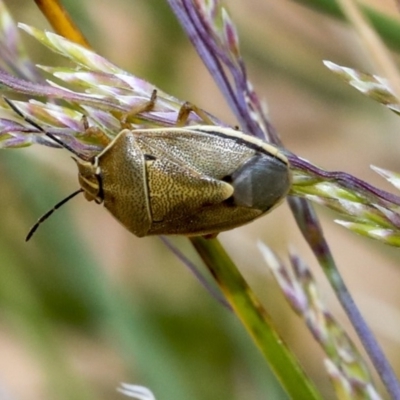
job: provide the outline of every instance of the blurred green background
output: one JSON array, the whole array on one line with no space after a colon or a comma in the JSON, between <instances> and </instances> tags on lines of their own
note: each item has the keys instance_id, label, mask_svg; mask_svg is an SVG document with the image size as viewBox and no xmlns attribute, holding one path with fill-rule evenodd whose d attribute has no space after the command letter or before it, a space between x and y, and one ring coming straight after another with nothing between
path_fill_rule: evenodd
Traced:
<instances>
[{"instance_id":1,"label":"blurred green background","mask_svg":"<svg viewBox=\"0 0 400 400\"><path fill-rule=\"evenodd\" d=\"M47 220L28 244L23 241L27 231L40 215L77 188L76 167L66 152L36 146L22 150L2 150L0 160L0 399L2 391L15 400L72 399L122 399L115 389L121 381L144 385L155 392L157 400L282 399L286 398L240 323L206 292L187 269L156 237L139 239L127 232L102 208L88 203L80 195ZM250 77L260 96L267 99L271 117L287 148L327 169L346 171L388 190L389 186L369 169L370 164L399 171L399 120L392 113L349 88L323 67L323 59L371 72L372 68L357 37L347 25L290 1L256 0L226 0L232 18L237 24ZM70 0L63 2L94 48L113 62L177 97L194 103L233 125L236 121L175 19L164 0ZM247 226L220 235L221 240L278 325L281 332L327 399L334 397L323 367L323 355L301 322L289 309L257 251L256 243L259 238L285 257L288 244L293 244L314 270L329 307L347 328L347 322L310 252L298 232L285 204L270 215ZM332 222L337 215L318 208L328 239L342 273L363 313L382 344L395 368L399 370L399 255L397 251L350 233ZM16 20L42 28L50 27L31 0L8 0L7 4ZM65 62L24 34L24 40L34 63L56 65ZM173 242L197 263L202 265L185 239L174 237ZM397 18L393 0L370 2Z\"/></svg>"}]
</instances>

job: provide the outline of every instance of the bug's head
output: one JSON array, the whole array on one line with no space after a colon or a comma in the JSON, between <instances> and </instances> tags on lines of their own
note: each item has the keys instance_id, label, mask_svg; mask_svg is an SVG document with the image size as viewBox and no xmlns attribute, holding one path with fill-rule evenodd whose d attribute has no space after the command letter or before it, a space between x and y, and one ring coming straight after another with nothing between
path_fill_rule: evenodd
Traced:
<instances>
[{"instance_id":1,"label":"bug's head","mask_svg":"<svg viewBox=\"0 0 400 400\"><path fill-rule=\"evenodd\" d=\"M76 163L78 168L78 177L79 183L83 191L86 200L90 201L94 201L98 204L102 203L104 198L103 193L101 180L100 167L96 164L98 164L98 158L96 157L91 161L84 160L73 157L73 159Z\"/></svg>"}]
</instances>

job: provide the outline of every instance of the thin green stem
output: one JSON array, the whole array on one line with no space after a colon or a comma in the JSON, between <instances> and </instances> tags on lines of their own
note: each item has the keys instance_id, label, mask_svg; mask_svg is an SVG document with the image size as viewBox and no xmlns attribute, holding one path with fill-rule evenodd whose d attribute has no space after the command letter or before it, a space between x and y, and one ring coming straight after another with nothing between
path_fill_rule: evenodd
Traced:
<instances>
[{"instance_id":1,"label":"thin green stem","mask_svg":"<svg viewBox=\"0 0 400 400\"><path fill-rule=\"evenodd\" d=\"M320 399L321 397L309 379L305 374L297 359L290 351L278 333L269 315L260 303L218 240L214 239L209 240L199 237L195 237L190 240L220 287L230 305L266 359L287 392L293 399L304 400Z\"/></svg>"}]
</instances>

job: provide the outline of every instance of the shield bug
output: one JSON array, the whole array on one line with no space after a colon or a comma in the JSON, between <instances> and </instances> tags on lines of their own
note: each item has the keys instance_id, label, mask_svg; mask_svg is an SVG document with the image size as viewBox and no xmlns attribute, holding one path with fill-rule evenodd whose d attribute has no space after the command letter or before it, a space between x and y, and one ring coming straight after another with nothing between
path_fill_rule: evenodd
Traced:
<instances>
[{"instance_id":1,"label":"shield bug","mask_svg":"<svg viewBox=\"0 0 400 400\"><path fill-rule=\"evenodd\" d=\"M139 237L150 235L165 235L172 234L194 236L215 236L219 233L248 223L268 212L281 203L290 189L291 175L287 159L278 148L238 130L211 125L194 125L147 129L124 129L97 155L91 158L78 154L74 150L25 116L8 100L8 104L23 118L76 156L80 189L69 196L42 217L33 227L27 237L27 241L37 228L54 210L82 191L86 199L104 205L107 210L132 233ZM179 114L188 114L186 110Z\"/></svg>"}]
</instances>

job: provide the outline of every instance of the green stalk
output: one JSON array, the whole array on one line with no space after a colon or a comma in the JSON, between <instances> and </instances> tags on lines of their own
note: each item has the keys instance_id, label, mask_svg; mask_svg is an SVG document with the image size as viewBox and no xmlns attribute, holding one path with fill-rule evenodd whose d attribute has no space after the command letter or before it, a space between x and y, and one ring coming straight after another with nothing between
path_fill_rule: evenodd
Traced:
<instances>
[{"instance_id":1,"label":"green stalk","mask_svg":"<svg viewBox=\"0 0 400 400\"><path fill-rule=\"evenodd\" d=\"M214 239L210 240L199 237L195 237L190 240L200 255L221 289L232 308L266 359L289 396L297 400L303 400L321 399L320 395L303 370L295 356L289 350L277 331L269 315L260 303L218 240Z\"/></svg>"}]
</instances>

